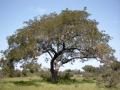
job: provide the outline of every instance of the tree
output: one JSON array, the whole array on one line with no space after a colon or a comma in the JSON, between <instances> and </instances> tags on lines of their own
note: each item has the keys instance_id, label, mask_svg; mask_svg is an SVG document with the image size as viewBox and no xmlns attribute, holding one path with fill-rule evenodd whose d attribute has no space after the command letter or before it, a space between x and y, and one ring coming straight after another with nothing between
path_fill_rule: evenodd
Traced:
<instances>
[{"instance_id":1,"label":"tree","mask_svg":"<svg viewBox=\"0 0 120 90\"><path fill-rule=\"evenodd\" d=\"M84 71L82 74L84 78L85 76L85 79L89 79L94 78L95 79L97 71L98 68L94 67L91 65L86 65L82 68Z\"/></svg>"},{"instance_id":2,"label":"tree","mask_svg":"<svg viewBox=\"0 0 120 90\"><path fill-rule=\"evenodd\" d=\"M107 60L105 59L113 55L113 51L111 47L108 45L109 39L110 41L110 36L104 32L99 30L97 27L98 22L95 21L97 20L92 20L88 18L89 14L86 10L69 10L67 9L62 11L62 12L58 14L56 13L52 13L48 15L43 15L42 17L38 18L38 17L31 20L24 22L27 24L23 28L19 29L12 35L8 37L8 43L9 47L6 51L5 56L11 63L12 61L11 65L13 65L13 62L17 62L21 60L25 60L25 61L33 59L33 60L38 58L36 57L46 53L51 57L50 66L50 67L52 82L56 82L57 81L57 77L58 71L61 65L62 65L69 62L73 62L77 60L85 61L89 59L94 58L103 62Z\"/></svg>"},{"instance_id":3,"label":"tree","mask_svg":"<svg viewBox=\"0 0 120 90\"><path fill-rule=\"evenodd\" d=\"M83 69L85 72L94 73L96 72L96 67L94 67L91 65L87 65L83 67Z\"/></svg>"},{"instance_id":4,"label":"tree","mask_svg":"<svg viewBox=\"0 0 120 90\"><path fill-rule=\"evenodd\" d=\"M38 73L41 69L41 65L39 65L35 60L30 62L25 62L21 67L24 69L22 71L24 75L26 75L30 73Z\"/></svg>"},{"instance_id":5,"label":"tree","mask_svg":"<svg viewBox=\"0 0 120 90\"><path fill-rule=\"evenodd\" d=\"M96 68L91 65L87 65L83 67L83 70L86 72L90 72L94 73L96 70Z\"/></svg>"},{"instance_id":6,"label":"tree","mask_svg":"<svg viewBox=\"0 0 120 90\"><path fill-rule=\"evenodd\" d=\"M2 57L0 60L0 65L1 71L3 76L8 76L13 77L14 76L14 72L13 74L14 70L13 67L15 66L11 66L14 64L11 65L9 61L6 59Z\"/></svg>"}]
</instances>

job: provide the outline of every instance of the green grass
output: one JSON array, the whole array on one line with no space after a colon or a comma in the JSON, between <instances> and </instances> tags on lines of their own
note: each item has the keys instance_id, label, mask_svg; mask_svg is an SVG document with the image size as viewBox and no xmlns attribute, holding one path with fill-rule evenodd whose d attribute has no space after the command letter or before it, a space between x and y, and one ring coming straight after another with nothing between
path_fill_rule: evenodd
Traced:
<instances>
[{"instance_id":1,"label":"green grass","mask_svg":"<svg viewBox=\"0 0 120 90\"><path fill-rule=\"evenodd\" d=\"M0 90L120 90L120 88L115 88L109 89L111 88L101 88L96 86L95 81L91 80L86 80L82 78L77 78L77 79L75 82L73 77L73 80L72 78L73 82L71 81L65 81L64 84L62 80L61 82L56 84L52 84L49 82L43 81L41 78L37 77L22 77L20 78L6 78L0 79Z\"/></svg>"}]
</instances>

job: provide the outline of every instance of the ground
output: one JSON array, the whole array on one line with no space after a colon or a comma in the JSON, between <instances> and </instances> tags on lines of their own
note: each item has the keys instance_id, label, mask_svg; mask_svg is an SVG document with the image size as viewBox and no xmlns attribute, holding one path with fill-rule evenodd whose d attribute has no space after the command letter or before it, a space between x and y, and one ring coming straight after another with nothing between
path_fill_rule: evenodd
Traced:
<instances>
[{"instance_id":1,"label":"ground","mask_svg":"<svg viewBox=\"0 0 120 90\"><path fill-rule=\"evenodd\" d=\"M108 88L105 88L96 86L96 83L93 81L80 81L76 83L70 83L72 82L68 83L69 82L65 83L51 84L50 82L46 82L44 81L39 77L33 76L35 77L26 77L10 78L1 78L0 81L0 90L120 90L119 86L118 88L110 88L112 89Z\"/></svg>"}]
</instances>

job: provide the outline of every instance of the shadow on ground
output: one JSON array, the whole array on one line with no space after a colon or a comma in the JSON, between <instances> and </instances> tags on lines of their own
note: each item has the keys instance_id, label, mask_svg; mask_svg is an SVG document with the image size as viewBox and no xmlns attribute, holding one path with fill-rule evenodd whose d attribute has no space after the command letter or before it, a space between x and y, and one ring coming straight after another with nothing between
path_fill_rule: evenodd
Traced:
<instances>
[{"instance_id":1,"label":"shadow on ground","mask_svg":"<svg viewBox=\"0 0 120 90\"><path fill-rule=\"evenodd\" d=\"M52 81L48 80L43 80L45 79L39 80L40 79L36 80L30 80L26 81L22 80L18 81L5 81L1 83L12 83L19 86L34 86L32 85L36 86L40 86L42 82L48 83L53 84L53 83L50 82ZM75 84L90 83L95 83L95 81L94 80L82 79L84 80L70 79L69 80L65 79L67 80L61 79L60 78L59 82L55 83L54 84L62 84L66 85Z\"/></svg>"}]
</instances>

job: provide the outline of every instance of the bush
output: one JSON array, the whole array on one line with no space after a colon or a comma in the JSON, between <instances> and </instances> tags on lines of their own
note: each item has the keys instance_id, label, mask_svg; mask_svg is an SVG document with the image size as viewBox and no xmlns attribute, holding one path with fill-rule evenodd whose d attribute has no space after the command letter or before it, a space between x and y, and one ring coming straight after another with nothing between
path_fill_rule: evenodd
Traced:
<instances>
[{"instance_id":1,"label":"bush","mask_svg":"<svg viewBox=\"0 0 120 90\"><path fill-rule=\"evenodd\" d=\"M63 72L60 72L59 75L59 79L66 80L70 80L73 75L74 74L70 71L72 70L67 70Z\"/></svg>"},{"instance_id":2,"label":"bush","mask_svg":"<svg viewBox=\"0 0 120 90\"><path fill-rule=\"evenodd\" d=\"M49 71L47 69L46 71L42 70L41 69L40 76L43 80L44 81L50 82L50 77L51 75Z\"/></svg>"},{"instance_id":3,"label":"bush","mask_svg":"<svg viewBox=\"0 0 120 90\"><path fill-rule=\"evenodd\" d=\"M14 70L14 77L21 77L22 76L22 72L19 70Z\"/></svg>"},{"instance_id":4,"label":"bush","mask_svg":"<svg viewBox=\"0 0 120 90\"><path fill-rule=\"evenodd\" d=\"M72 79L70 78L74 75L68 70L67 70L63 72L59 72L58 75L58 82L57 83L69 82L70 81L71 83ZM40 76L43 80L44 81L51 82L51 72L50 74L49 70L43 70L40 72Z\"/></svg>"},{"instance_id":5,"label":"bush","mask_svg":"<svg viewBox=\"0 0 120 90\"><path fill-rule=\"evenodd\" d=\"M101 74L97 77L97 85L99 86L103 86L108 88L112 87L116 87L118 83L120 83L119 79L120 81L120 76L119 78L120 74L120 73L115 71L107 71Z\"/></svg>"}]
</instances>

